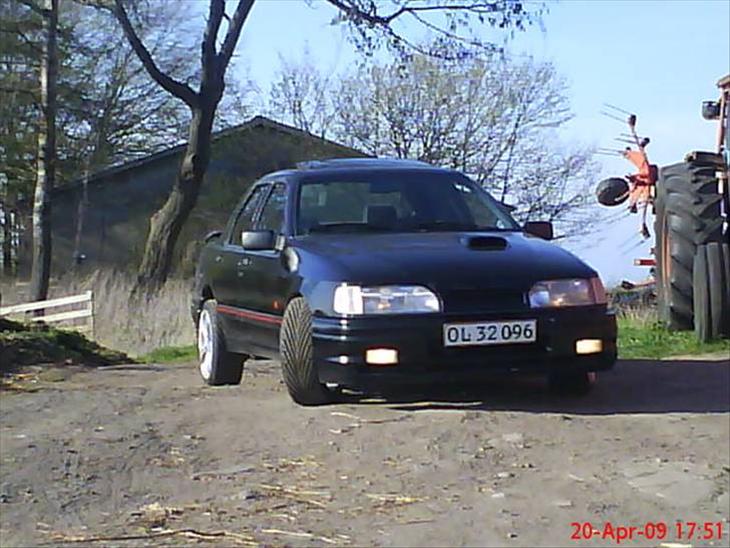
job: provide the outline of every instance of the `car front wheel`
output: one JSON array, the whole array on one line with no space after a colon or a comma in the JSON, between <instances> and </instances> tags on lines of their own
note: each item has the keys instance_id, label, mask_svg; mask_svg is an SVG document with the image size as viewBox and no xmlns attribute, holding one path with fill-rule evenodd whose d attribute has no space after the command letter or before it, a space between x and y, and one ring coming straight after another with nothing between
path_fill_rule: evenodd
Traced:
<instances>
[{"instance_id":1,"label":"car front wheel","mask_svg":"<svg viewBox=\"0 0 730 548\"><path fill-rule=\"evenodd\" d=\"M313 358L312 323L311 312L304 298L296 297L290 302L285 311L280 334L280 352L283 378L290 395L295 402L301 405L321 405L331 401L332 396L325 385L320 383L317 370Z\"/></svg>"},{"instance_id":2,"label":"car front wheel","mask_svg":"<svg viewBox=\"0 0 730 548\"><path fill-rule=\"evenodd\" d=\"M207 384L212 385L240 384L243 370L244 356L227 351L224 336L218 320L217 301L210 299L205 302L198 319L197 334L199 369L201 376Z\"/></svg>"}]
</instances>

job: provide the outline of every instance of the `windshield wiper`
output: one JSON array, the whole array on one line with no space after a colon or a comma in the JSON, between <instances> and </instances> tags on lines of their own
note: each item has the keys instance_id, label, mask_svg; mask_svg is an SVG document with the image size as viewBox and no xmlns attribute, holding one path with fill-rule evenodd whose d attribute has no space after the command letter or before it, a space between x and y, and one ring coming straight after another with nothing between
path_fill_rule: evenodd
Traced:
<instances>
[{"instance_id":1,"label":"windshield wiper","mask_svg":"<svg viewBox=\"0 0 730 548\"><path fill-rule=\"evenodd\" d=\"M493 226L481 226L469 223L464 223L449 221L432 221L434 222L421 223L417 224L415 229L421 231L433 230L434 231L479 231L502 232L508 232L521 231L521 228L504 228Z\"/></svg>"},{"instance_id":2,"label":"windshield wiper","mask_svg":"<svg viewBox=\"0 0 730 548\"><path fill-rule=\"evenodd\" d=\"M478 230L480 227L471 223L456 222L450 221L433 221L429 222L425 222L416 224L414 229L421 231L427 231L431 230L436 231L463 231Z\"/></svg>"},{"instance_id":3,"label":"windshield wiper","mask_svg":"<svg viewBox=\"0 0 730 548\"><path fill-rule=\"evenodd\" d=\"M339 222L335 223L317 224L309 228L309 233L318 232L338 231L371 232L383 232L392 231L390 228L359 222Z\"/></svg>"}]
</instances>

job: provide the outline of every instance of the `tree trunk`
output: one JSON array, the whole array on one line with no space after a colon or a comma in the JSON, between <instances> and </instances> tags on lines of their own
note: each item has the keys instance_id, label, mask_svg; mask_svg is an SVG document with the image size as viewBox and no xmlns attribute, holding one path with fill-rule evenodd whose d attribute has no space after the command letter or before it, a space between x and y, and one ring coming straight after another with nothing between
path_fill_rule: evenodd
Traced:
<instances>
[{"instance_id":1,"label":"tree trunk","mask_svg":"<svg viewBox=\"0 0 730 548\"><path fill-rule=\"evenodd\" d=\"M138 272L137 294L143 289L156 289L167 280L171 266L174 249L181 230L196 202L210 156L212 124L216 109L224 91L224 76L242 29L255 0L239 0L232 18L226 17L224 0L210 0L209 14L201 46L201 63L202 73L199 91L195 92L185 83L178 81L161 71L133 28L126 11L122 0L114 0L114 12L129 42L148 73L161 86L173 95L185 102L191 109L192 115L188 141L179 172L170 194L163 207L153 215L143 257ZM228 29L218 52L216 48L217 36L224 16L228 21Z\"/></svg>"},{"instance_id":2,"label":"tree trunk","mask_svg":"<svg viewBox=\"0 0 730 548\"><path fill-rule=\"evenodd\" d=\"M32 267L30 287L30 300L42 300L47 299L50 275L51 253L51 235L50 216L51 210L50 193L55 183L56 153L55 125L56 111L56 89L58 60L57 55L57 40L58 0L44 0L43 11L43 22L45 33L41 71L41 102L38 141L38 166L33 208L33 234Z\"/></svg>"},{"instance_id":3,"label":"tree trunk","mask_svg":"<svg viewBox=\"0 0 730 548\"><path fill-rule=\"evenodd\" d=\"M3 208L3 239L2 252L3 274L8 278L12 277L14 272L13 265L13 255L12 251L13 247L13 228L15 217L10 207L6 203Z\"/></svg>"},{"instance_id":4,"label":"tree trunk","mask_svg":"<svg viewBox=\"0 0 730 548\"><path fill-rule=\"evenodd\" d=\"M16 253L16 264L15 262L16 277L21 280L29 280L32 263L32 230L31 213L26 205L16 208L15 227L17 232L18 242Z\"/></svg>"},{"instance_id":5,"label":"tree trunk","mask_svg":"<svg viewBox=\"0 0 730 548\"><path fill-rule=\"evenodd\" d=\"M189 138L177 178L169 196L162 208L153 215L150 222L150 228L138 274L138 285L150 289L159 288L166 280L170 272L175 246L181 230L196 202L206 169L209 163L211 148L211 135L215 106L206 105L201 108L194 109L189 133Z\"/></svg>"},{"instance_id":6,"label":"tree trunk","mask_svg":"<svg viewBox=\"0 0 730 548\"><path fill-rule=\"evenodd\" d=\"M83 261L85 257L81 250L81 245L86 207L88 200L88 184L89 172L87 167L84 172L83 179L82 195L79 199L77 206L77 210L76 227L74 243L73 258L75 268L79 267Z\"/></svg>"}]
</instances>

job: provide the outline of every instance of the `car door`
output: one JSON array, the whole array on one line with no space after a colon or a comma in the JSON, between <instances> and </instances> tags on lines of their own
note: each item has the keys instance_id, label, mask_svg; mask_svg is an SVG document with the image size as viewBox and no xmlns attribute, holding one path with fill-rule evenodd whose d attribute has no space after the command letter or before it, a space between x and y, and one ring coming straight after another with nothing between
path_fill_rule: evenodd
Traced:
<instances>
[{"instance_id":1,"label":"car door","mask_svg":"<svg viewBox=\"0 0 730 548\"><path fill-rule=\"evenodd\" d=\"M223 241L214 258L216 275L211 281L212 289L217 301L225 337L231 351L245 353L249 351L250 341L246 320L240 311L250 305L242 292L246 258L245 251L240 243L241 231L253 230L264 201L272 186L268 183L259 183L254 186L235 213L223 237Z\"/></svg>"},{"instance_id":2,"label":"car door","mask_svg":"<svg viewBox=\"0 0 730 548\"><path fill-rule=\"evenodd\" d=\"M281 259L281 252L284 246L286 230L287 185L284 181L274 182L254 226L258 230L270 230L277 234L277 244L274 250L244 250L245 263L243 267L244 275L238 279L241 294L245 296L247 311L251 313L247 323L250 341L257 353L266 356L273 357L278 351L278 336L291 282L291 274L284 266Z\"/></svg>"}]
</instances>

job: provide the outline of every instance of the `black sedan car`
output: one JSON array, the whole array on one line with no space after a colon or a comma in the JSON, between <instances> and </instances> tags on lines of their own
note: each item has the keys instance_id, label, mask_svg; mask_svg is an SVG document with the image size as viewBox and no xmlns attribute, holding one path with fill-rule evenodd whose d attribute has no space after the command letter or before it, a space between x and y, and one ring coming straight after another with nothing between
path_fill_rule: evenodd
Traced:
<instances>
[{"instance_id":1,"label":"black sedan car","mask_svg":"<svg viewBox=\"0 0 730 548\"><path fill-rule=\"evenodd\" d=\"M301 405L329 402L333 386L367 388L394 383L436 383L448 380L473 381L498 373L545 373L557 389L587 391L597 371L612 368L616 357L616 323L597 273L570 253L544 240L553 237L549 223L517 224L506 207L461 173L418 162L376 159L342 159L306 163L297 169L272 173L255 183L233 213L225 230L208 235L197 266L192 304L193 317L197 327L200 374L211 385L239 383L246 357L279 358L288 392Z\"/></svg>"}]
</instances>

